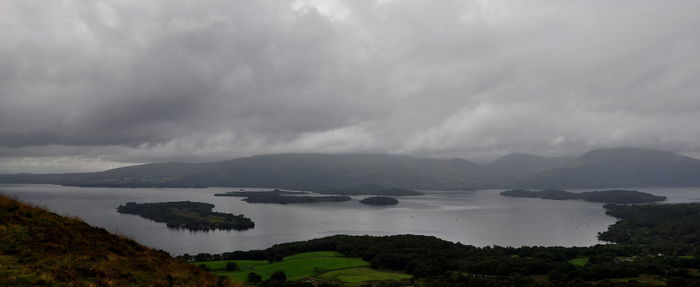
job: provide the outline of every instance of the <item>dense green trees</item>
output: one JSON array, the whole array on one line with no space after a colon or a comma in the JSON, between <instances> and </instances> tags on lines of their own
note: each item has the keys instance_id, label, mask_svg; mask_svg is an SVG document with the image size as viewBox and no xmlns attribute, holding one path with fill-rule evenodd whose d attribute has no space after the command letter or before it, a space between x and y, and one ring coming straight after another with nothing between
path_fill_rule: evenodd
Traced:
<instances>
[{"instance_id":1,"label":"dense green trees","mask_svg":"<svg viewBox=\"0 0 700 287\"><path fill-rule=\"evenodd\" d=\"M349 196L343 196L339 195L335 196L296 196L274 195L262 195L258 196L250 196L242 200L251 203L272 203L281 204L304 203L334 202L343 202L352 200Z\"/></svg>"},{"instance_id":2,"label":"dense green trees","mask_svg":"<svg viewBox=\"0 0 700 287\"><path fill-rule=\"evenodd\" d=\"M574 193L562 190L547 189L542 191L520 190L510 190L499 193L503 196L514 197L537 198L557 200L582 199L583 200L592 202L615 203L648 203L667 200L665 196L658 196L651 194L637 191L627 190L608 190Z\"/></svg>"},{"instance_id":3,"label":"dense green trees","mask_svg":"<svg viewBox=\"0 0 700 287\"><path fill-rule=\"evenodd\" d=\"M696 275L700 265L700 244L700 203L666 205L605 205L609 214L622 219L601 234L599 238L619 243L584 247L501 247L497 246L477 247L444 241L435 237L414 235L400 235L379 237L338 235L324 238L276 245L265 250L249 251L239 251L215 255L184 257L191 261L203 258L207 260L234 259L271 259L309 251L336 251L348 256L359 257L370 262L371 268L401 270L416 276L416 286L491 286L495 287L502 286L649 286L665 283L669 286L700 286L700 276ZM628 278L641 279L636 281Z\"/></svg>"},{"instance_id":4,"label":"dense green trees","mask_svg":"<svg viewBox=\"0 0 700 287\"><path fill-rule=\"evenodd\" d=\"M262 277L258 274L254 272L249 272L247 276L247 281L251 283L256 284L262 281Z\"/></svg>"},{"instance_id":5,"label":"dense green trees","mask_svg":"<svg viewBox=\"0 0 700 287\"><path fill-rule=\"evenodd\" d=\"M690 203L686 204L660 205L613 205L609 204L604 206L607 210L606 214L622 219L615 224L610 226L608 230L600 234L599 239L612 242L632 244L661 245L674 248L666 250L666 254L696 252L700 243L700 203Z\"/></svg>"},{"instance_id":6,"label":"dense green trees","mask_svg":"<svg viewBox=\"0 0 700 287\"><path fill-rule=\"evenodd\" d=\"M235 271L239 269L238 265L234 262L227 262L226 267L225 265L225 270L228 271Z\"/></svg>"},{"instance_id":7,"label":"dense green trees","mask_svg":"<svg viewBox=\"0 0 700 287\"><path fill-rule=\"evenodd\" d=\"M183 201L181 202L145 203L139 204L130 202L117 208L118 213L133 214L159 222L164 222L168 227L175 228L182 228L192 230L203 230L226 229L243 230L252 228L255 226L252 220L242 215L236 215L227 213L213 212L214 205L207 203Z\"/></svg>"},{"instance_id":8,"label":"dense green trees","mask_svg":"<svg viewBox=\"0 0 700 287\"><path fill-rule=\"evenodd\" d=\"M379 185L373 184L363 184L347 187L323 188L312 188L312 190L318 193L325 194L354 195L366 195L389 196L417 196L424 195L424 193L418 191L406 189L398 188L387 188Z\"/></svg>"},{"instance_id":9,"label":"dense green trees","mask_svg":"<svg viewBox=\"0 0 700 287\"><path fill-rule=\"evenodd\" d=\"M280 204L303 203L334 202L342 202L351 200L350 196L306 196L302 194L309 194L309 192L297 191L289 191L276 189L269 191L235 191L215 194L215 196L244 197L243 201L251 203L271 203Z\"/></svg>"},{"instance_id":10,"label":"dense green trees","mask_svg":"<svg viewBox=\"0 0 700 287\"><path fill-rule=\"evenodd\" d=\"M287 279L287 278L286 274L282 271L276 271L272 273L270 279L276 281L286 281Z\"/></svg>"},{"instance_id":11,"label":"dense green trees","mask_svg":"<svg viewBox=\"0 0 700 287\"><path fill-rule=\"evenodd\" d=\"M399 202L397 199L390 197L374 196L376 197L369 197L361 200L360 203L371 205L383 206L394 205L398 204Z\"/></svg>"}]
</instances>

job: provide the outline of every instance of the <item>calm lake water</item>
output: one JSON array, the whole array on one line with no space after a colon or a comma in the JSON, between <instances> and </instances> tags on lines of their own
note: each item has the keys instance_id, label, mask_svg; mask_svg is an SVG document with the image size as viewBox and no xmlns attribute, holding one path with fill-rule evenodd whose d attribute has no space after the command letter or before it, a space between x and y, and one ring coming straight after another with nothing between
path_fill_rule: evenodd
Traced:
<instances>
[{"instance_id":1,"label":"calm lake water","mask_svg":"<svg viewBox=\"0 0 700 287\"><path fill-rule=\"evenodd\" d=\"M416 234L431 235L447 240L478 246L496 245L507 246L537 245L544 246L587 246L600 243L596 238L597 233L605 230L615 219L605 215L601 204L575 200L565 201L503 197L499 195L500 190L487 190L468 192L448 192L428 191L425 196L399 197L400 204L390 207L375 207L363 205L357 202L366 196L353 197L351 202L283 205L267 204L249 204L236 197L214 197L214 193L238 190L234 188L184 189L162 189L86 188L49 185L0 185L0 193L12 196L21 200L45 207L59 214L79 217L91 225L103 227L111 232L123 234L146 245L167 251L174 255L186 253L194 254L203 252L216 253L237 250L264 249L274 244L316 238L338 234L364 234L375 235ZM159 202L185 200L213 203L216 211L244 214L255 222L256 228L244 231L223 231L195 232L168 228L162 223L157 223L137 216L116 213L116 207L127 202ZM670 197L668 202L689 202L700 201L700 188L646 188L637 190ZM245 189L250 190L270 190L266 189Z\"/></svg>"}]
</instances>

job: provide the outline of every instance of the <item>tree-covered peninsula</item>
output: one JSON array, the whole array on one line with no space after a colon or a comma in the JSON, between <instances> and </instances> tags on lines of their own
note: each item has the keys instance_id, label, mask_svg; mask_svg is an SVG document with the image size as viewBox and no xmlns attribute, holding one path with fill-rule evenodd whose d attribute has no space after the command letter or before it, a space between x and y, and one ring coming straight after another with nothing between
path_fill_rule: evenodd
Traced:
<instances>
[{"instance_id":1,"label":"tree-covered peninsula","mask_svg":"<svg viewBox=\"0 0 700 287\"><path fill-rule=\"evenodd\" d=\"M251 203L261 203L284 204L307 203L336 202L343 202L352 200L349 196L335 195L337 196L295 196L273 195L264 195L260 196L251 196L242 200Z\"/></svg>"},{"instance_id":2,"label":"tree-covered peninsula","mask_svg":"<svg viewBox=\"0 0 700 287\"><path fill-rule=\"evenodd\" d=\"M343 202L352 200L349 196L336 195L334 196L317 196L303 195L305 194L309 194L309 192L297 191L291 191L276 189L269 191L235 191L215 194L215 196L244 197L243 201L250 203L260 203L283 204L308 203L333 202Z\"/></svg>"},{"instance_id":3,"label":"tree-covered peninsula","mask_svg":"<svg viewBox=\"0 0 700 287\"><path fill-rule=\"evenodd\" d=\"M542 191L520 190L511 190L499 193L503 196L512 197L539 198L543 199L562 200L579 199L591 202L612 203L632 204L635 203L649 203L663 201L667 200L665 196L658 196L648 193L630 190L609 190L575 193L562 190L547 189Z\"/></svg>"},{"instance_id":4,"label":"tree-covered peninsula","mask_svg":"<svg viewBox=\"0 0 700 287\"><path fill-rule=\"evenodd\" d=\"M323 188L317 188L311 189L315 192L323 194L328 194L349 195L353 196L358 195L365 195L388 196L417 196L424 195L424 193L418 191L400 188L389 188L382 186L374 184L363 184L347 187Z\"/></svg>"},{"instance_id":5,"label":"tree-covered peninsula","mask_svg":"<svg viewBox=\"0 0 700 287\"><path fill-rule=\"evenodd\" d=\"M236 215L228 213L217 212L213 212L214 205L207 203L184 201L179 202L145 203L130 202L117 208L117 212L127 214L132 214L156 221L166 223L167 226L173 228L181 228L191 230L199 230L204 231L220 229L223 230L242 230L254 228L255 225L253 221L243 215Z\"/></svg>"}]
</instances>

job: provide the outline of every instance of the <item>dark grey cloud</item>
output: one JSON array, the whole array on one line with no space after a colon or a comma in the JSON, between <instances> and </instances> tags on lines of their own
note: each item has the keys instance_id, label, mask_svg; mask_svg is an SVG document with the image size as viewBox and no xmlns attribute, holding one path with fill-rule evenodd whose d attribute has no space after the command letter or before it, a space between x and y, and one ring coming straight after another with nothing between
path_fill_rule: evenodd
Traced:
<instances>
[{"instance_id":1,"label":"dark grey cloud","mask_svg":"<svg viewBox=\"0 0 700 287\"><path fill-rule=\"evenodd\" d=\"M698 1L451 1L385 0L347 1L333 0L262 1L250 0L158 1L50 1L29 0L0 2L0 170L87 170L118 166L123 163L175 160L199 161L275 152L389 152L431 156L456 156L484 160L509 152L529 152L550 155L574 154L598 147L640 146L693 154L700 154L700 48L700 19L695 15L700 7Z\"/></svg>"}]
</instances>

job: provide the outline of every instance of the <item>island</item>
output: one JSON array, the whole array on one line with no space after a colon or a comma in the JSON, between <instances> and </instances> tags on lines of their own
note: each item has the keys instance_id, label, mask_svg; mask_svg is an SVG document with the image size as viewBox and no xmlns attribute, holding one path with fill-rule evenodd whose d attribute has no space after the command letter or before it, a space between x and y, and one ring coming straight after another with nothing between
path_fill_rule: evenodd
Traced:
<instances>
[{"instance_id":1,"label":"island","mask_svg":"<svg viewBox=\"0 0 700 287\"><path fill-rule=\"evenodd\" d=\"M273 196L296 195L309 194L309 192L299 191L292 191L277 189L267 191L234 191L222 193L217 193L213 195L218 196L242 197Z\"/></svg>"},{"instance_id":2,"label":"island","mask_svg":"<svg viewBox=\"0 0 700 287\"><path fill-rule=\"evenodd\" d=\"M609 190L575 193L562 190L547 189L542 191L520 190L512 190L501 192L500 195L510 197L538 198L556 200L563 200L578 199L591 202L632 204L637 203L649 203L663 201L667 200L665 196L658 196L648 193L630 190Z\"/></svg>"},{"instance_id":3,"label":"island","mask_svg":"<svg viewBox=\"0 0 700 287\"><path fill-rule=\"evenodd\" d=\"M375 197L369 197L361 200L360 203L370 205L380 206L384 206L395 205L399 203L400 202L396 199L391 197L373 196Z\"/></svg>"},{"instance_id":4,"label":"island","mask_svg":"<svg viewBox=\"0 0 700 287\"><path fill-rule=\"evenodd\" d=\"M251 203L265 203L282 204L305 203L335 202L343 202L352 200L349 196L343 196L339 195L335 196L296 196L274 195L263 195L259 196L250 196L242 200Z\"/></svg>"},{"instance_id":5,"label":"island","mask_svg":"<svg viewBox=\"0 0 700 287\"><path fill-rule=\"evenodd\" d=\"M407 189L395 188L387 188L379 185L373 184L363 184L350 187L326 188L316 188L311 190L317 193L324 194L351 195L349 196L364 195L391 196L417 196L424 195L424 193L417 191Z\"/></svg>"},{"instance_id":6,"label":"island","mask_svg":"<svg viewBox=\"0 0 700 287\"><path fill-rule=\"evenodd\" d=\"M178 202L142 203L129 202L117 208L117 212L125 214L134 214L158 222L164 223L171 228L185 229L199 231L218 230L244 230L254 228L255 224L251 219L244 216L212 211L215 205L207 203L184 201Z\"/></svg>"},{"instance_id":7,"label":"island","mask_svg":"<svg viewBox=\"0 0 700 287\"><path fill-rule=\"evenodd\" d=\"M236 191L214 194L215 196L244 197L243 201L250 203L262 203L283 204L306 203L335 202L343 202L352 200L349 196L343 196L339 195L333 196L313 196L307 195L301 196L304 194L309 194L309 192L299 191L291 191L276 189L268 191Z\"/></svg>"}]
</instances>

